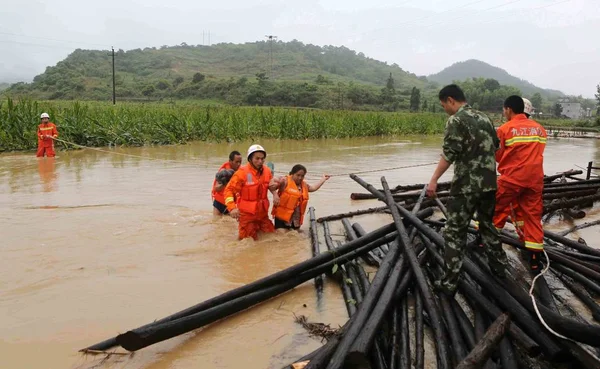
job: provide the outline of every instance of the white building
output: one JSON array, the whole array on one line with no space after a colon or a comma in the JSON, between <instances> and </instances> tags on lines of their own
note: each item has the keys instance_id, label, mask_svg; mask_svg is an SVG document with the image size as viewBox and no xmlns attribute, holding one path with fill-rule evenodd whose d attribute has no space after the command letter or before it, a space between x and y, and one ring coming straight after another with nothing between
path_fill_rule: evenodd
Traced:
<instances>
[{"instance_id":1,"label":"white building","mask_svg":"<svg viewBox=\"0 0 600 369\"><path fill-rule=\"evenodd\" d=\"M571 119L579 119L586 116L586 112L582 108L580 103L575 102L570 102L567 100L562 100L558 102L562 108L562 115L563 115Z\"/></svg>"}]
</instances>

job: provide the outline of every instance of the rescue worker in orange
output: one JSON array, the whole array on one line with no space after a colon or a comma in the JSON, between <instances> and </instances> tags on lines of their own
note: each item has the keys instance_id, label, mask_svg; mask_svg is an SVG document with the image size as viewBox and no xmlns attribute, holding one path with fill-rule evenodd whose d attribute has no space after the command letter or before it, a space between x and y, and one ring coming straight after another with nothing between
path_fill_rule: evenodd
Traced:
<instances>
[{"instance_id":1,"label":"rescue worker in orange","mask_svg":"<svg viewBox=\"0 0 600 369\"><path fill-rule=\"evenodd\" d=\"M251 237L256 240L258 236L259 231L267 233L274 232L274 227L273 223L269 218L269 202L267 194L270 190L273 195L273 202L276 207L279 203L279 199L274 189L269 189L269 185L273 176L271 170L264 163L267 154L265 149L259 145L251 145L247 152L247 157L248 163L240 167L233 175L224 191L225 203L231 216L239 221L239 239ZM240 198L236 200L236 194Z\"/></svg>"},{"instance_id":2,"label":"rescue worker in orange","mask_svg":"<svg viewBox=\"0 0 600 369\"><path fill-rule=\"evenodd\" d=\"M300 164L298 164L293 167L288 176L273 179L270 184L270 189L276 189L279 197L279 205L273 207L272 214L274 218L275 225L275 229L287 229L298 230L303 223L304 215L306 211L309 198L309 193L317 191L331 176L324 174L320 182L313 186L307 183L303 180L307 172L306 168Z\"/></svg>"},{"instance_id":3,"label":"rescue worker in orange","mask_svg":"<svg viewBox=\"0 0 600 369\"><path fill-rule=\"evenodd\" d=\"M224 190L228 182L224 183L224 181L220 180L217 180L217 177L221 178L220 173L225 174L221 172L233 170L233 172L237 171L241 165L242 161L242 157L240 152L236 151L232 151L229 155L229 161L224 163L219 169L216 176L213 182L212 192L213 206L213 215L225 215L229 214L229 213L225 204Z\"/></svg>"},{"instance_id":4,"label":"rescue worker in orange","mask_svg":"<svg viewBox=\"0 0 600 369\"><path fill-rule=\"evenodd\" d=\"M542 193L544 184L543 155L547 139L546 130L538 123L528 118L525 112L525 102L521 97L514 95L505 99L503 112L508 121L497 129L497 133L500 143L500 147L496 153L499 174L494 219L494 224L497 229L503 229L509 215L514 223L529 253L529 263L532 271L539 272L542 266L540 262L540 256L543 249L543 230L541 221L543 210L543 200Z\"/></svg>"},{"instance_id":5,"label":"rescue worker in orange","mask_svg":"<svg viewBox=\"0 0 600 369\"><path fill-rule=\"evenodd\" d=\"M36 155L38 157L44 157L44 155L48 157L55 157L54 144L54 139L58 137L58 132L55 124L49 121L49 115L46 113L42 113L40 117L41 119L41 123L38 127L37 131L38 141L38 147Z\"/></svg>"}]
</instances>

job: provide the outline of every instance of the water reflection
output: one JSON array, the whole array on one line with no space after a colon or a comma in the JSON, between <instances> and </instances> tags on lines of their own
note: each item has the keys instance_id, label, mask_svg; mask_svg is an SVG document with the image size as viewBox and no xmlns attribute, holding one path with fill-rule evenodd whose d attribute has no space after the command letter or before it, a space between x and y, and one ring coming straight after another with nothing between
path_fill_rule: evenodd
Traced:
<instances>
[{"instance_id":1,"label":"water reflection","mask_svg":"<svg viewBox=\"0 0 600 369\"><path fill-rule=\"evenodd\" d=\"M58 177L55 166L55 157L44 157L38 159L38 171L39 175L42 185L42 192L54 192L56 189L56 181Z\"/></svg>"}]
</instances>

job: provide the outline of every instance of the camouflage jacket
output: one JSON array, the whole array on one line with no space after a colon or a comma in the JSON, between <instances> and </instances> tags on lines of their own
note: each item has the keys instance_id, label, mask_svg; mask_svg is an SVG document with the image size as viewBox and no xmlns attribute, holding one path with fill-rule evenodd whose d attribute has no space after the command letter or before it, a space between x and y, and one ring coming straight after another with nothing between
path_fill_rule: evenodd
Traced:
<instances>
[{"instance_id":1,"label":"camouflage jacket","mask_svg":"<svg viewBox=\"0 0 600 369\"><path fill-rule=\"evenodd\" d=\"M493 124L486 115L465 104L452 116L447 120L443 148L443 157L449 162L454 164L454 176L452 182L450 194L453 195L474 193L497 190L495 153L499 146L499 141Z\"/></svg>"}]
</instances>

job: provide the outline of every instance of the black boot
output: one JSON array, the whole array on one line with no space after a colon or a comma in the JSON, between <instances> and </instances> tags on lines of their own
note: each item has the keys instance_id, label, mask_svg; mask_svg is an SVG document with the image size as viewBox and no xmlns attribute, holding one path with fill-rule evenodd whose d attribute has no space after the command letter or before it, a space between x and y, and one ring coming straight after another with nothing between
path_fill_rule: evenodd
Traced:
<instances>
[{"instance_id":1,"label":"black boot","mask_svg":"<svg viewBox=\"0 0 600 369\"><path fill-rule=\"evenodd\" d=\"M533 251L529 251L529 263L530 269L533 273L537 274L540 273L543 268L543 264L541 262L540 257L542 253L542 252Z\"/></svg>"}]
</instances>

